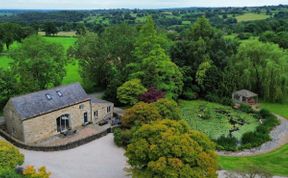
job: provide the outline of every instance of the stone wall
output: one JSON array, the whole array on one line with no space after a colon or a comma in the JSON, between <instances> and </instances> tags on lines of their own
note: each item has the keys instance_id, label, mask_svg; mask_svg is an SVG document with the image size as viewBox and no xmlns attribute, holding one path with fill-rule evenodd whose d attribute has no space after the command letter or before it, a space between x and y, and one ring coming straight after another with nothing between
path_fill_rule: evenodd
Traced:
<instances>
[{"instance_id":1,"label":"stone wall","mask_svg":"<svg viewBox=\"0 0 288 178\"><path fill-rule=\"evenodd\" d=\"M92 121L95 125L96 124L102 120L107 118L111 118L113 117L114 105L113 103L95 103L93 104L92 102ZM110 112L107 112L107 108L110 106L111 109ZM94 112L97 112L98 110L98 116L94 116Z\"/></svg>"},{"instance_id":2,"label":"stone wall","mask_svg":"<svg viewBox=\"0 0 288 178\"><path fill-rule=\"evenodd\" d=\"M22 141L24 141L23 129L22 125L22 121L17 113L14 108L11 100L10 99L4 108L4 115L6 126L7 129L9 134L14 137Z\"/></svg>"},{"instance_id":3,"label":"stone wall","mask_svg":"<svg viewBox=\"0 0 288 178\"><path fill-rule=\"evenodd\" d=\"M75 105L59 110L43 115L23 121L24 138L25 138L23 141L26 143L33 143L50 137L59 134L59 132L57 132L57 124L56 119L62 115L67 114L71 115L70 116L69 126L73 129L80 126L84 123L84 113L87 112L88 116L88 121L91 122L91 112L90 101L87 101L82 103Z\"/></svg>"}]
</instances>

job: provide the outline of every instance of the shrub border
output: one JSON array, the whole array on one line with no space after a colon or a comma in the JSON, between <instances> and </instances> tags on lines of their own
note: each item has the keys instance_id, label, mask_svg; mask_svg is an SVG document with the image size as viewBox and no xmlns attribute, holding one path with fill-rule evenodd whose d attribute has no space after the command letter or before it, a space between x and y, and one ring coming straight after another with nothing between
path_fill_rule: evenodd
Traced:
<instances>
[{"instance_id":1,"label":"shrub border","mask_svg":"<svg viewBox=\"0 0 288 178\"><path fill-rule=\"evenodd\" d=\"M107 135L108 133L112 133L115 127L111 127L101 132L76 141L61 145L55 146L41 146L29 145L22 142L14 138L6 132L4 130L0 129L0 135L15 146L19 148L21 148L27 150L39 151L48 152L60 151L72 149L90 142Z\"/></svg>"}]
</instances>

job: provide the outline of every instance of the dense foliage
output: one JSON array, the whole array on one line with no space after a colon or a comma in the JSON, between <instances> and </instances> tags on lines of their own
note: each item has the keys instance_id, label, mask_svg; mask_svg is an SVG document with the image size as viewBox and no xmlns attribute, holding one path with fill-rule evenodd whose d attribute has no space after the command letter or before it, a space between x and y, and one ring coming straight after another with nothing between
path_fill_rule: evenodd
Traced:
<instances>
[{"instance_id":1,"label":"dense foliage","mask_svg":"<svg viewBox=\"0 0 288 178\"><path fill-rule=\"evenodd\" d=\"M5 45L8 50L14 41L20 42L27 37L31 35L36 33L36 32L32 27L28 26L22 26L18 24L12 23L4 23L0 24L0 52L2 52L3 46L1 45L5 44Z\"/></svg>"},{"instance_id":2,"label":"dense foliage","mask_svg":"<svg viewBox=\"0 0 288 178\"><path fill-rule=\"evenodd\" d=\"M256 92L266 100L275 102L280 100L287 95L288 75L288 64L287 62L288 54L276 45L269 43L262 43L256 40L250 40L241 44L235 61L234 60L236 70L239 72L241 81L240 85L242 88L246 88Z\"/></svg>"},{"instance_id":3,"label":"dense foliage","mask_svg":"<svg viewBox=\"0 0 288 178\"><path fill-rule=\"evenodd\" d=\"M17 148L10 144L5 141L0 141L0 169L4 169L6 168L10 169L14 169L16 166L21 165L24 163L24 157Z\"/></svg>"},{"instance_id":4,"label":"dense foliage","mask_svg":"<svg viewBox=\"0 0 288 178\"><path fill-rule=\"evenodd\" d=\"M139 99L144 102L149 103L151 103L157 101L159 99L163 98L165 96L165 92L155 89L157 88L151 87L146 91L146 92L139 96Z\"/></svg>"},{"instance_id":5,"label":"dense foliage","mask_svg":"<svg viewBox=\"0 0 288 178\"><path fill-rule=\"evenodd\" d=\"M228 65L229 58L235 53L238 45L238 42L234 40L224 38L223 34L214 28L205 17L200 17L192 26L191 28L187 30L178 42L177 41L172 50L172 58L175 63L180 66L184 74L184 94L189 97L193 97L195 95L205 96L208 92L212 92L222 94L221 92L218 92L219 85L219 81L221 81L222 75L221 71ZM200 89L195 90L195 85ZM194 92L195 94L191 93Z\"/></svg>"},{"instance_id":6,"label":"dense foliage","mask_svg":"<svg viewBox=\"0 0 288 178\"><path fill-rule=\"evenodd\" d=\"M149 123L152 121L154 121L161 118L161 116L158 111L156 107L153 105L142 102L138 103L132 107L126 110L125 111L123 117L121 118L122 124L123 127L130 128L136 125L139 125L145 123Z\"/></svg>"},{"instance_id":7,"label":"dense foliage","mask_svg":"<svg viewBox=\"0 0 288 178\"><path fill-rule=\"evenodd\" d=\"M0 108L2 108L6 103L9 99L11 97L18 93L17 90L17 81L14 75L11 71L7 71L7 70L0 69Z\"/></svg>"},{"instance_id":8,"label":"dense foliage","mask_svg":"<svg viewBox=\"0 0 288 178\"><path fill-rule=\"evenodd\" d=\"M133 79L131 80L130 80L121 85L117 90L117 97L121 103L128 105L132 105L131 106L137 103L138 101L139 96L145 93L148 90L141 84L141 80L139 79Z\"/></svg>"},{"instance_id":9,"label":"dense foliage","mask_svg":"<svg viewBox=\"0 0 288 178\"><path fill-rule=\"evenodd\" d=\"M50 87L57 86L61 83L66 72L65 69L66 59L64 55L64 50L62 46L52 43L48 42L40 36L32 36L24 40L20 47L15 50L12 55L13 59L12 70L16 75L20 82L22 91L30 92L49 88Z\"/></svg>"},{"instance_id":10,"label":"dense foliage","mask_svg":"<svg viewBox=\"0 0 288 178\"><path fill-rule=\"evenodd\" d=\"M162 118L163 119L180 120L181 118L181 113L177 103L173 100L167 99L159 99L159 100L151 104L152 105L156 107L158 111Z\"/></svg>"},{"instance_id":11,"label":"dense foliage","mask_svg":"<svg viewBox=\"0 0 288 178\"><path fill-rule=\"evenodd\" d=\"M146 124L141 127L133 134L133 138L131 144L128 145L125 155L129 158L128 162L132 167L132 172L135 177L159 177L184 178L193 177L197 178L208 177L212 178L217 176L216 172L217 168L216 155L214 151L214 144L202 133L190 130L188 126L183 121L161 120L162 121L157 121L150 124Z\"/></svg>"}]
</instances>

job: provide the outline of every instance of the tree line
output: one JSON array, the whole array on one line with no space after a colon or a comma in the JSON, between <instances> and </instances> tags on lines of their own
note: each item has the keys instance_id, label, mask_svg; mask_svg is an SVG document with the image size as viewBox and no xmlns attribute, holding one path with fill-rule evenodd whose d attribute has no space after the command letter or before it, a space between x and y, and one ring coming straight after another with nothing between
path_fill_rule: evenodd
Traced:
<instances>
[{"instance_id":1,"label":"tree line","mask_svg":"<svg viewBox=\"0 0 288 178\"><path fill-rule=\"evenodd\" d=\"M139 27L126 24L115 25L108 27L101 33L90 32L85 30L79 35L76 43L68 51L68 59L65 55L63 47L46 41L39 36L34 36L24 39L18 48L11 52L11 56L14 60L9 71L1 69L2 92L1 96L3 104L12 94L35 91L59 85L65 75L65 65L70 57L79 58L80 72L85 88L89 91L93 91L97 88L105 88L105 98L119 104L134 103L129 101L132 97L124 95L139 93L131 100L139 100L139 96L152 88L164 93L166 97L173 99L183 98L190 99L204 98L208 100L227 104L231 104L230 94L237 89L246 88L258 93L262 98L268 101L279 101L287 95L287 52L274 43L253 40L241 41L236 38L225 38L225 34L211 25L207 18L201 17L188 29L176 39L169 37L168 33L158 28L152 18L148 17L145 23ZM139 87L124 87L130 85L143 86L144 90L136 91ZM8 41L8 46L12 43ZM17 92L13 91L17 88Z\"/></svg>"}]
</instances>

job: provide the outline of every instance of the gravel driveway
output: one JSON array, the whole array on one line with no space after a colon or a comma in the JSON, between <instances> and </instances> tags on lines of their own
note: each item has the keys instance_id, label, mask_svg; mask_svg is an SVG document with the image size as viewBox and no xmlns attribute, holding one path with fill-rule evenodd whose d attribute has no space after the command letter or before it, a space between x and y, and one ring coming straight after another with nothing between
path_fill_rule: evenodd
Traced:
<instances>
[{"instance_id":1,"label":"gravel driveway","mask_svg":"<svg viewBox=\"0 0 288 178\"><path fill-rule=\"evenodd\" d=\"M25 161L24 165L34 165L38 167L45 165L48 170L52 172L51 178L128 178L124 169L127 165L126 158L123 154L124 154L124 149L116 147L113 141L113 136L114 135L110 134L106 136L89 143L81 146L74 149L64 151L54 152L38 152L34 151L22 150L21 151L25 156Z\"/></svg>"}]
</instances>

